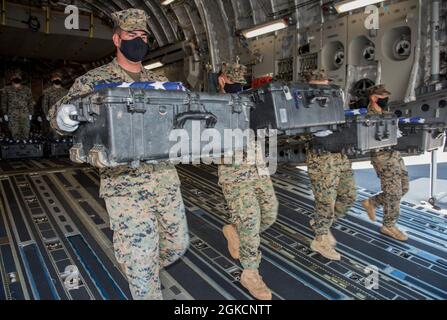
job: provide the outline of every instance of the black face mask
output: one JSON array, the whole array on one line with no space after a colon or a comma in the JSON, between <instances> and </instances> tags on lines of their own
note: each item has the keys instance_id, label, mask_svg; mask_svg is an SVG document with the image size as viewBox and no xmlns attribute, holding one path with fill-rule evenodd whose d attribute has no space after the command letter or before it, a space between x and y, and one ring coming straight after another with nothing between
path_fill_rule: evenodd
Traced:
<instances>
[{"instance_id":1,"label":"black face mask","mask_svg":"<svg viewBox=\"0 0 447 320\"><path fill-rule=\"evenodd\" d=\"M388 107L389 99L390 98L382 98L384 99L379 98L377 102L377 106L378 105L383 109Z\"/></svg>"},{"instance_id":2,"label":"black face mask","mask_svg":"<svg viewBox=\"0 0 447 320\"><path fill-rule=\"evenodd\" d=\"M62 81L60 80L55 80L51 82L53 83L53 84L58 86L62 85Z\"/></svg>"},{"instance_id":3,"label":"black face mask","mask_svg":"<svg viewBox=\"0 0 447 320\"><path fill-rule=\"evenodd\" d=\"M122 40L121 42L121 46L120 50L127 59L133 62L139 62L143 61L149 50L148 46L141 37L138 37L132 40Z\"/></svg>"},{"instance_id":4,"label":"black face mask","mask_svg":"<svg viewBox=\"0 0 447 320\"><path fill-rule=\"evenodd\" d=\"M12 83L17 84L21 84L22 83L22 79L18 78L13 78L12 81Z\"/></svg>"}]
</instances>

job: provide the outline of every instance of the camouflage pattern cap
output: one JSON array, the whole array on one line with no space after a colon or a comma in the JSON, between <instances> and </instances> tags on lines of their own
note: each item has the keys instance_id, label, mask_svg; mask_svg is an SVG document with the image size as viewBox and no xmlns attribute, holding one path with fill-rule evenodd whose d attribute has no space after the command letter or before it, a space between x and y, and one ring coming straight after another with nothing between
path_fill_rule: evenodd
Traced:
<instances>
[{"instance_id":1,"label":"camouflage pattern cap","mask_svg":"<svg viewBox=\"0 0 447 320\"><path fill-rule=\"evenodd\" d=\"M368 89L368 95L370 96L374 95L383 96L388 96L392 94L390 92L386 90L385 85L381 84L379 85L373 86Z\"/></svg>"},{"instance_id":2,"label":"camouflage pattern cap","mask_svg":"<svg viewBox=\"0 0 447 320\"><path fill-rule=\"evenodd\" d=\"M9 75L9 79L12 79L17 77L18 78L22 79L22 71L19 69L12 69L14 70L10 70Z\"/></svg>"},{"instance_id":3,"label":"camouflage pattern cap","mask_svg":"<svg viewBox=\"0 0 447 320\"><path fill-rule=\"evenodd\" d=\"M55 79L57 78L62 79L63 75L61 71L55 71L51 73L51 79Z\"/></svg>"},{"instance_id":4,"label":"camouflage pattern cap","mask_svg":"<svg viewBox=\"0 0 447 320\"><path fill-rule=\"evenodd\" d=\"M149 18L144 10L136 9L129 9L113 13L112 14L116 27L118 27L123 30L128 32L140 30L150 33L148 27L148 22Z\"/></svg>"},{"instance_id":5,"label":"camouflage pattern cap","mask_svg":"<svg viewBox=\"0 0 447 320\"><path fill-rule=\"evenodd\" d=\"M227 63L223 63L222 67L222 71L226 74L229 80L235 83L246 84L247 82L245 78L245 77L247 73L247 67L241 64L237 63L231 63L233 64Z\"/></svg>"}]
</instances>

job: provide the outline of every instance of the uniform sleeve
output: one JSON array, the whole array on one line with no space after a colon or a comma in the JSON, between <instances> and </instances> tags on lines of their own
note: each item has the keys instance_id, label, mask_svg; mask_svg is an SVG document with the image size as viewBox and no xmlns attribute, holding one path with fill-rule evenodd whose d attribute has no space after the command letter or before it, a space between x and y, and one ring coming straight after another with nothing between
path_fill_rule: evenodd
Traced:
<instances>
[{"instance_id":1,"label":"uniform sleeve","mask_svg":"<svg viewBox=\"0 0 447 320\"><path fill-rule=\"evenodd\" d=\"M48 111L49 107L48 105L49 103L48 94L45 92L44 91L42 98L42 111L44 115L48 115Z\"/></svg>"},{"instance_id":2,"label":"uniform sleeve","mask_svg":"<svg viewBox=\"0 0 447 320\"><path fill-rule=\"evenodd\" d=\"M28 95L27 99L28 99L27 103L29 114L32 115L34 114L34 110L35 102L33 98L31 89L28 90Z\"/></svg>"},{"instance_id":3,"label":"uniform sleeve","mask_svg":"<svg viewBox=\"0 0 447 320\"><path fill-rule=\"evenodd\" d=\"M145 78L146 78L150 81L168 82L170 81L166 76L154 73L154 72L146 70L143 70Z\"/></svg>"},{"instance_id":4,"label":"uniform sleeve","mask_svg":"<svg viewBox=\"0 0 447 320\"><path fill-rule=\"evenodd\" d=\"M297 139L298 141L308 143L312 141L313 139L313 135L309 134L305 134L307 135L299 136Z\"/></svg>"},{"instance_id":5,"label":"uniform sleeve","mask_svg":"<svg viewBox=\"0 0 447 320\"><path fill-rule=\"evenodd\" d=\"M219 77L218 80L218 91L221 93L225 93L225 80L221 77Z\"/></svg>"},{"instance_id":6,"label":"uniform sleeve","mask_svg":"<svg viewBox=\"0 0 447 320\"><path fill-rule=\"evenodd\" d=\"M66 96L65 96L50 108L49 113L51 127L56 130L59 134L63 135L64 133L58 129L56 118L58 110L62 105L67 103L71 100L81 95L86 94L93 91L93 82L89 81L87 75L82 77L78 78L68 92Z\"/></svg>"},{"instance_id":7,"label":"uniform sleeve","mask_svg":"<svg viewBox=\"0 0 447 320\"><path fill-rule=\"evenodd\" d=\"M6 90L0 90L0 94L1 108L1 113L2 115L6 115L7 113L7 97Z\"/></svg>"},{"instance_id":8,"label":"uniform sleeve","mask_svg":"<svg viewBox=\"0 0 447 320\"><path fill-rule=\"evenodd\" d=\"M375 110L369 105L367 109L368 109L367 115L380 115L380 113L379 113Z\"/></svg>"},{"instance_id":9,"label":"uniform sleeve","mask_svg":"<svg viewBox=\"0 0 447 320\"><path fill-rule=\"evenodd\" d=\"M164 82L169 82L169 79L165 76L161 75L157 75L157 79L158 77L157 81Z\"/></svg>"}]
</instances>

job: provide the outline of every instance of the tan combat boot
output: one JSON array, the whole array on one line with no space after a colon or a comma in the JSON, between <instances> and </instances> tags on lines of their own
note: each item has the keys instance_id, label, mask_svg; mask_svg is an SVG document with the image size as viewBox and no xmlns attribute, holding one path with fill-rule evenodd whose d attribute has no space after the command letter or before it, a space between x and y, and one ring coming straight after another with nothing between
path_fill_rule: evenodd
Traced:
<instances>
[{"instance_id":1,"label":"tan combat boot","mask_svg":"<svg viewBox=\"0 0 447 320\"><path fill-rule=\"evenodd\" d=\"M367 212L368 216L371 221L376 221L376 209L374 205L371 200L367 199L369 200L364 200L362 203L363 206Z\"/></svg>"},{"instance_id":2,"label":"tan combat boot","mask_svg":"<svg viewBox=\"0 0 447 320\"><path fill-rule=\"evenodd\" d=\"M251 270L247 269L242 272L240 283L250 292L250 294L258 300L272 300L272 295L271 291L264 282L259 274L258 270Z\"/></svg>"},{"instance_id":3,"label":"tan combat boot","mask_svg":"<svg viewBox=\"0 0 447 320\"><path fill-rule=\"evenodd\" d=\"M329 231L328 236L327 234L329 243L334 249L336 247L337 243L337 242L331 231Z\"/></svg>"},{"instance_id":4,"label":"tan combat boot","mask_svg":"<svg viewBox=\"0 0 447 320\"><path fill-rule=\"evenodd\" d=\"M232 258L238 260L240 257L239 251L240 245L239 235L238 234L235 226L233 225L227 225L223 227L223 233L228 243L228 249Z\"/></svg>"},{"instance_id":5,"label":"tan combat boot","mask_svg":"<svg viewBox=\"0 0 447 320\"><path fill-rule=\"evenodd\" d=\"M332 247L335 247L337 244L337 242L331 231L329 229L328 238L329 242ZM313 229L313 225L315 224L315 220L313 219L311 219L310 221L310 225Z\"/></svg>"},{"instance_id":6,"label":"tan combat boot","mask_svg":"<svg viewBox=\"0 0 447 320\"><path fill-rule=\"evenodd\" d=\"M312 241L311 245L311 249L316 252L320 253L320 254L328 259L336 261L340 261L341 260L341 256L334 248L331 244L329 240L329 236L325 235L323 236L318 236Z\"/></svg>"},{"instance_id":7,"label":"tan combat boot","mask_svg":"<svg viewBox=\"0 0 447 320\"><path fill-rule=\"evenodd\" d=\"M397 226L389 227L383 226L381 229L381 233L391 237L397 240L402 241L406 241L408 240L408 236L403 232L396 227Z\"/></svg>"}]
</instances>

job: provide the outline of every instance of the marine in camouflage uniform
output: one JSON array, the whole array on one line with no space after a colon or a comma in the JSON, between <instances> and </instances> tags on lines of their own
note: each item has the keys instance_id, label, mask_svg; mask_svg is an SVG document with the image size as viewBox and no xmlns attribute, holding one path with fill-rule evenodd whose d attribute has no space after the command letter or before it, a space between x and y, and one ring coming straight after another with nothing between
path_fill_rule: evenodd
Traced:
<instances>
[{"instance_id":1,"label":"marine in camouflage uniform","mask_svg":"<svg viewBox=\"0 0 447 320\"><path fill-rule=\"evenodd\" d=\"M245 85L247 82L245 78L245 77L247 73L247 67L241 64L240 64L238 60L236 63L226 65L226 73L230 81L237 83L239 83Z\"/></svg>"},{"instance_id":2,"label":"marine in camouflage uniform","mask_svg":"<svg viewBox=\"0 0 447 320\"><path fill-rule=\"evenodd\" d=\"M31 89L21 84L22 79L22 75L20 71L14 71L9 79L18 83L4 87L1 100L1 111L3 116L7 115L9 129L13 140L25 140L29 138L30 132L30 117L34 112L34 101L32 95Z\"/></svg>"},{"instance_id":3,"label":"marine in camouflage uniform","mask_svg":"<svg viewBox=\"0 0 447 320\"><path fill-rule=\"evenodd\" d=\"M252 295L261 300L271 300L271 292L264 283L259 275L258 269L261 261L260 242L260 234L273 225L276 220L278 211L278 203L270 176L261 174L256 165L245 164L235 165L220 165L218 169L219 181L230 212L230 225L225 226L223 230L224 234L228 241L229 251L233 258L239 259L244 269L241 279L242 285L248 289Z\"/></svg>"},{"instance_id":4,"label":"marine in camouflage uniform","mask_svg":"<svg viewBox=\"0 0 447 320\"><path fill-rule=\"evenodd\" d=\"M122 166L114 168L100 169L100 194L105 200L110 220L111 228L114 232L113 241L116 258L126 273L134 299L162 299L161 286L159 276L160 269L173 263L185 253L189 243L189 239L184 206L180 189L180 181L175 167L170 164L162 163L155 165L145 163L136 168ZM77 79L67 95L50 109L50 120L53 128L57 129L57 112L60 106L67 103L73 98L93 91L96 85L108 83L142 81L167 81L165 77L157 76L142 67L140 75L130 74L121 67L117 59L110 63L91 71ZM131 9L113 14L116 21L121 30L142 30L147 32L147 17L144 11L135 9Z\"/></svg>"},{"instance_id":5,"label":"marine in camouflage uniform","mask_svg":"<svg viewBox=\"0 0 447 320\"><path fill-rule=\"evenodd\" d=\"M405 233L398 229L396 225L400 215L400 203L402 198L409 190L409 183L408 172L404 162L399 152L391 149L373 152L371 155L371 162L377 174L381 181L381 192L367 200L363 201L363 205L367 211L371 220L376 221L376 215L375 211L376 207L383 206L384 211L383 224L380 232L397 240L405 241L409 238ZM385 112L382 109L386 108L390 94L382 84L369 89L370 103L368 108L369 114L381 114Z\"/></svg>"},{"instance_id":6,"label":"marine in camouflage uniform","mask_svg":"<svg viewBox=\"0 0 447 320\"><path fill-rule=\"evenodd\" d=\"M247 67L241 64L238 61L234 63L222 63L220 75L218 78L219 90L220 93L238 93L242 91L244 86L247 82L245 78L247 71Z\"/></svg>"},{"instance_id":7,"label":"marine in camouflage uniform","mask_svg":"<svg viewBox=\"0 0 447 320\"><path fill-rule=\"evenodd\" d=\"M42 110L43 114L47 121L49 121L49 112L50 108L65 96L67 95L68 91L66 88L62 87L62 74L59 72L54 72L51 76L51 82L52 82L51 86L44 90L42 97ZM46 122L46 130L49 136L51 135L53 138L57 138L58 134L50 128L48 128L48 122Z\"/></svg>"},{"instance_id":8,"label":"marine in camouflage uniform","mask_svg":"<svg viewBox=\"0 0 447 320\"><path fill-rule=\"evenodd\" d=\"M310 222L316 236L311 245L312 250L318 252L327 258L333 260L340 260L341 256L335 249L336 241L330 230L335 221L344 217L355 201L356 199L356 189L354 175L351 163L349 159L346 155L339 152L330 152L321 148L321 141L325 137L306 137L307 143L306 144L308 172L315 200L315 207L313 218ZM324 70L309 71L303 75L305 79L309 84L323 85L328 85L330 80Z\"/></svg>"},{"instance_id":9,"label":"marine in camouflage uniform","mask_svg":"<svg viewBox=\"0 0 447 320\"><path fill-rule=\"evenodd\" d=\"M261 259L260 244L260 234L269 228L276 220L278 209L278 203L270 176L265 174L268 168L244 163L245 164L220 165L218 172L220 184L230 212L230 225L224 226L223 232L228 242L228 248L232 257L240 260L244 270L241 277L241 284L248 289L253 296L260 300L271 300L272 295L270 290L263 281L258 271ZM224 93L239 93L242 89L242 85L245 81L246 67L237 62L233 64L222 64L222 76L219 77L220 91ZM250 144L254 151L255 141L251 140Z\"/></svg>"}]
</instances>

